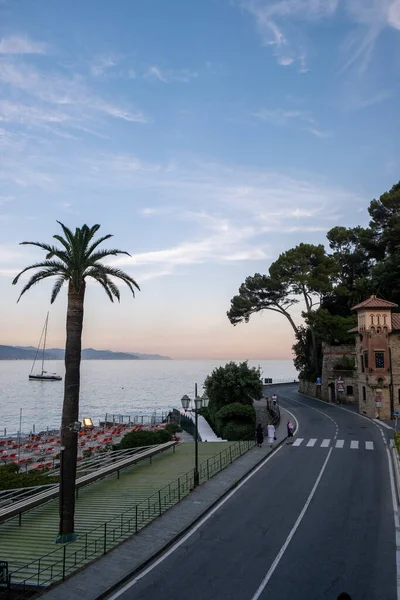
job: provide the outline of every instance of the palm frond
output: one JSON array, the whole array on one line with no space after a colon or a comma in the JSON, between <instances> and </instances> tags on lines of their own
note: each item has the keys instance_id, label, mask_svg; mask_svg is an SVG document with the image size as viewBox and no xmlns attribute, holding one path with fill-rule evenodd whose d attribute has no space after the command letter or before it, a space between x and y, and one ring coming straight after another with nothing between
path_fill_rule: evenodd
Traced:
<instances>
[{"instance_id":1,"label":"palm frond","mask_svg":"<svg viewBox=\"0 0 400 600\"><path fill-rule=\"evenodd\" d=\"M47 269L49 270L44 270L34 274L27 283L22 290L18 298L17 303L24 293L29 290L32 286L46 278L58 275L59 273L58 269Z\"/></svg>"},{"instance_id":2,"label":"palm frond","mask_svg":"<svg viewBox=\"0 0 400 600\"><path fill-rule=\"evenodd\" d=\"M62 288L63 285L66 280L67 279L65 275L63 275L59 277L55 283L53 288L52 291L50 303L53 304L59 293Z\"/></svg>"},{"instance_id":3,"label":"palm frond","mask_svg":"<svg viewBox=\"0 0 400 600\"><path fill-rule=\"evenodd\" d=\"M114 302L113 296L107 284L104 280L100 278L94 277L97 282L102 286L105 291L111 302Z\"/></svg>"},{"instance_id":4,"label":"palm frond","mask_svg":"<svg viewBox=\"0 0 400 600\"><path fill-rule=\"evenodd\" d=\"M128 256L131 256L128 252L117 249L106 249L95 252L88 257L87 262L88 260L88 266L95 266L95 263L109 256L116 256L122 254L124 254Z\"/></svg>"},{"instance_id":5,"label":"palm frond","mask_svg":"<svg viewBox=\"0 0 400 600\"><path fill-rule=\"evenodd\" d=\"M71 248L67 241L61 236L57 234L52 236L54 237L53 238L59 241L65 248L68 254L69 257Z\"/></svg>"},{"instance_id":6,"label":"palm frond","mask_svg":"<svg viewBox=\"0 0 400 600\"><path fill-rule=\"evenodd\" d=\"M109 276L115 277L122 280L129 288L135 297L135 290L132 288L136 287L139 291L140 288L136 281L126 273L123 271L114 267L102 264L96 264L96 269Z\"/></svg>"},{"instance_id":7,"label":"palm frond","mask_svg":"<svg viewBox=\"0 0 400 600\"><path fill-rule=\"evenodd\" d=\"M47 251L46 259L50 259L55 256L64 262L68 262L68 255L64 252L55 246L39 242L33 242L28 241L24 242L21 242L20 245L31 245L39 247Z\"/></svg>"},{"instance_id":8,"label":"palm frond","mask_svg":"<svg viewBox=\"0 0 400 600\"><path fill-rule=\"evenodd\" d=\"M59 273L63 273L63 272L67 274L66 266L62 263L57 261L46 260L29 266L24 269L16 276L12 282L13 286L17 283L21 275L27 271L36 268L51 268L56 269Z\"/></svg>"},{"instance_id":9,"label":"palm frond","mask_svg":"<svg viewBox=\"0 0 400 600\"><path fill-rule=\"evenodd\" d=\"M115 284L104 272L101 268L99 269L95 266L88 270L85 274L85 276L91 277L106 288L107 294L111 294L117 298L118 302L120 301L120 293L118 288ZM114 299L110 298L112 301Z\"/></svg>"},{"instance_id":10,"label":"palm frond","mask_svg":"<svg viewBox=\"0 0 400 600\"><path fill-rule=\"evenodd\" d=\"M96 240L92 245L87 248L86 253L86 258L90 257L93 252L100 244L113 236L112 234L108 234L108 235L103 236Z\"/></svg>"},{"instance_id":11,"label":"palm frond","mask_svg":"<svg viewBox=\"0 0 400 600\"><path fill-rule=\"evenodd\" d=\"M62 223L59 221L56 222L62 227L63 231L68 243L69 243L71 247L73 244L74 239L74 235L71 230Z\"/></svg>"}]
</instances>

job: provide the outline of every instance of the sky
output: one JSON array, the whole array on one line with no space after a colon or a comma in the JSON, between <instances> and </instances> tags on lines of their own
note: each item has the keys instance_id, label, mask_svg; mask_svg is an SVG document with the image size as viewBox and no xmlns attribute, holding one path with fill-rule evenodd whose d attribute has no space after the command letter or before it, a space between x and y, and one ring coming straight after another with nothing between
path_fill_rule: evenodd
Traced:
<instances>
[{"instance_id":1,"label":"sky","mask_svg":"<svg viewBox=\"0 0 400 600\"><path fill-rule=\"evenodd\" d=\"M133 300L127 288L122 290L121 304L111 304L102 289L90 283L86 294L83 347L165 354L173 358L290 359L293 333L287 320L271 312L255 315L249 323L232 327L225 314L245 276L265 272L279 254L301 242L326 243L325 233L334 225L367 225L367 205L400 179L400 110L400 0L148 0L144 2L96 0L0 0L0 344L36 345L49 306L51 283L40 283L17 303L18 290L11 280L24 267L45 256L39 249L17 245L24 240L51 242L52 235L60 233L57 220L71 227L101 223L100 233L114 235L110 245L131 253L114 261L138 281L141 289ZM66 289L51 308L48 345L61 348L65 341Z\"/></svg>"}]
</instances>

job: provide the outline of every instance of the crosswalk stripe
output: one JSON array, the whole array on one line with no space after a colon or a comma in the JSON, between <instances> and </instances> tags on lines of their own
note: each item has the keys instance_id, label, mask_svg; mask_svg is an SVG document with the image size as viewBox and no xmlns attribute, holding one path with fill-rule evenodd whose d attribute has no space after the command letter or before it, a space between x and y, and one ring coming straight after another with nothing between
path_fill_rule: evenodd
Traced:
<instances>
[{"instance_id":1,"label":"crosswalk stripe","mask_svg":"<svg viewBox=\"0 0 400 600\"><path fill-rule=\"evenodd\" d=\"M359 443L360 442L352 440L354 441L351 441L350 445L350 449L358 449L359 447Z\"/></svg>"},{"instance_id":2,"label":"crosswalk stripe","mask_svg":"<svg viewBox=\"0 0 400 600\"><path fill-rule=\"evenodd\" d=\"M308 447L313 447L315 444L317 440L318 439L311 438L313 439L310 439L308 443L305 445Z\"/></svg>"},{"instance_id":3,"label":"crosswalk stripe","mask_svg":"<svg viewBox=\"0 0 400 600\"><path fill-rule=\"evenodd\" d=\"M325 447L323 448L329 447L330 443L331 440L329 439L324 439L321 444L321 447Z\"/></svg>"},{"instance_id":4,"label":"crosswalk stripe","mask_svg":"<svg viewBox=\"0 0 400 600\"><path fill-rule=\"evenodd\" d=\"M300 445L304 440L304 438L298 438L293 442L293 446L300 446Z\"/></svg>"},{"instance_id":5,"label":"crosswalk stripe","mask_svg":"<svg viewBox=\"0 0 400 600\"><path fill-rule=\"evenodd\" d=\"M341 448L341 450L344 446L344 440L337 440L336 443L335 447L337 448Z\"/></svg>"},{"instance_id":6,"label":"crosswalk stripe","mask_svg":"<svg viewBox=\"0 0 400 600\"><path fill-rule=\"evenodd\" d=\"M366 440L365 445L366 450L372 450L374 449L374 445L372 441L367 441Z\"/></svg>"}]
</instances>

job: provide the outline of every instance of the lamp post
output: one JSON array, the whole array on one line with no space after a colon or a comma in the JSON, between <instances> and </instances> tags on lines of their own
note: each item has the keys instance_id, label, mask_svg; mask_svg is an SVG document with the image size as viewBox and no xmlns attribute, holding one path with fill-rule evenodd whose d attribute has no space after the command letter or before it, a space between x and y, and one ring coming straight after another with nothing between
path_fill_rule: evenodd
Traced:
<instances>
[{"instance_id":1,"label":"lamp post","mask_svg":"<svg viewBox=\"0 0 400 600\"><path fill-rule=\"evenodd\" d=\"M205 392L201 398L197 394L197 383L195 387L196 394L194 400L194 408L192 409L189 408L192 401L187 395L184 395L181 400L182 406L185 412L189 412L194 414L195 418L195 457L194 480L194 487L198 487L199 483L198 456L198 414L200 409L208 406L209 400Z\"/></svg>"}]
</instances>

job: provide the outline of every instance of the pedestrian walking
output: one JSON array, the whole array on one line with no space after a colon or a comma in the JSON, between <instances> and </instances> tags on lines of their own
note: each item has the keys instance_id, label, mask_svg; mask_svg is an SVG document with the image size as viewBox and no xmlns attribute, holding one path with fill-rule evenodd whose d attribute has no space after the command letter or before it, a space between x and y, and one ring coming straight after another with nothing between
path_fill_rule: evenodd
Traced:
<instances>
[{"instance_id":1,"label":"pedestrian walking","mask_svg":"<svg viewBox=\"0 0 400 600\"><path fill-rule=\"evenodd\" d=\"M274 425L273 424L269 424L267 428L268 434L268 442L272 448L273 443L274 442L276 438L275 436L276 430Z\"/></svg>"},{"instance_id":2,"label":"pedestrian walking","mask_svg":"<svg viewBox=\"0 0 400 600\"><path fill-rule=\"evenodd\" d=\"M268 396L266 398L266 405L268 411L270 407L270 400Z\"/></svg>"},{"instance_id":3,"label":"pedestrian walking","mask_svg":"<svg viewBox=\"0 0 400 600\"><path fill-rule=\"evenodd\" d=\"M287 425L287 432L288 442L286 443L290 444L293 443L293 438L294 426L291 420L288 420Z\"/></svg>"},{"instance_id":4,"label":"pedestrian walking","mask_svg":"<svg viewBox=\"0 0 400 600\"><path fill-rule=\"evenodd\" d=\"M264 440L263 429L261 424L258 424L257 428L256 429L256 437L257 445L260 449L261 448Z\"/></svg>"},{"instance_id":5,"label":"pedestrian walking","mask_svg":"<svg viewBox=\"0 0 400 600\"><path fill-rule=\"evenodd\" d=\"M276 407L277 403L277 396L278 395L274 394L272 396L272 402L274 407Z\"/></svg>"}]
</instances>

